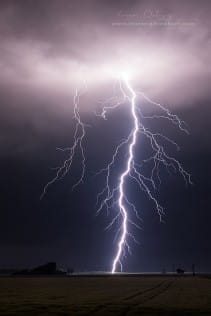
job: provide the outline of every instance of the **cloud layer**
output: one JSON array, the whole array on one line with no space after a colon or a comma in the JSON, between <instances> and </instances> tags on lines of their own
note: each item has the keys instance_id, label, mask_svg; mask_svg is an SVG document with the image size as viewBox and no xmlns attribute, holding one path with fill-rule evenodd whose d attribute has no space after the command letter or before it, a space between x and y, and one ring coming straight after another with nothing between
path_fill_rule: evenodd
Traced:
<instances>
[{"instance_id":1,"label":"cloud layer","mask_svg":"<svg viewBox=\"0 0 211 316\"><path fill-rule=\"evenodd\" d=\"M48 99L53 95L58 96L72 94L74 87L82 85L85 78L91 89L101 89L115 79L113 75L118 74L122 69L131 71L134 86L159 99L181 105L190 104L198 100L210 98L209 84L211 77L211 71L209 65L209 60L211 53L211 45L209 23L209 11L211 7L208 1L197 2L193 1L160 1L156 2L134 1L118 1L114 4L109 1L87 1L84 5L83 1L63 1L30 1L1 1L0 25L1 43L0 49L1 59L0 85L10 91L18 87L19 95L23 98L26 93L43 95ZM89 109L90 104L84 106Z\"/></svg>"}]
</instances>

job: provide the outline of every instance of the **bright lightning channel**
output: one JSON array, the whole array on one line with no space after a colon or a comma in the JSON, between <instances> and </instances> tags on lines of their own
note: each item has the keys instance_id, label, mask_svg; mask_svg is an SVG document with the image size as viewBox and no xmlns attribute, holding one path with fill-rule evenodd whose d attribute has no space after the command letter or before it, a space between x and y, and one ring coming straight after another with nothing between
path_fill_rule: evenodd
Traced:
<instances>
[{"instance_id":1,"label":"bright lightning channel","mask_svg":"<svg viewBox=\"0 0 211 316\"><path fill-rule=\"evenodd\" d=\"M167 142L174 145L178 151L179 147L175 141L160 133L156 133L146 128L143 122L144 120L159 119L164 119L169 121L176 126L183 132L188 133L185 127L185 123L176 115L172 113L162 105L152 100L142 92L135 92L126 74L122 74L119 80L119 89L122 96L120 99L115 95L102 103L103 107L101 113L96 115L106 120L107 112L115 109L120 106L125 102L129 103L132 122L132 130L126 139L122 140L116 148L111 160L106 167L98 172L96 175L105 174L106 183L104 188L97 196L97 206L98 204L97 215L103 208L107 209L107 213L112 208L117 211L107 228L111 228L115 223L120 221L119 228L116 235L118 240L116 253L112 262L111 274L122 270L122 260L126 255L126 251L131 252L128 239L131 239L136 242L135 238L131 233L129 227L131 225L140 228L139 224L130 218L133 213L137 221L141 220L139 213L134 204L127 198L126 183L129 178L133 180L145 193L154 205L161 222L164 214L163 208L159 203L153 192L161 182L159 172L161 165L165 166L170 173L170 170L177 171L181 174L186 183L192 183L189 172L185 171L180 162L167 154L160 140ZM85 125L81 120L79 108L79 100L83 92L79 93L77 88L73 99L74 109L75 128L74 139L72 147L65 148L61 150L69 153L67 158L61 166L57 168L56 176L46 184L42 193L41 198L45 195L49 186L58 180L61 180L70 170L77 151L81 153L81 173L79 179L72 188L74 188L83 182L85 174L85 158L83 146L84 139L86 135L85 129ZM136 162L135 151L137 143L137 138L139 134L146 137L152 150L152 155L140 163ZM125 168L120 175L117 186L111 183L111 175L122 149L126 149L127 157L125 164ZM136 100L140 94L145 101L155 106L162 112L160 115L144 116L140 108L137 107ZM142 167L146 164L152 164L151 173L148 177L143 174Z\"/></svg>"},{"instance_id":2,"label":"bright lightning channel","mask_svg":"<svg viewBox=\"0 0 211 316\"><path fill-rule=\"evenodd\" d=\"M125 243L126 238L127 234L127 218L128 218L126 206L125 208L124 203L124 187L126 178L130 172L134 154L133 149L136 143L136 138L138 131L139 127L138 120L136 113L135 104L136 94L129 84L129 83L126 77L124 75L124 81L128 89L132 96L129 100L131 105L131 111L134 124L134 128L132 134L132 140L130 144L129 145L129 155L127 163L127 167L125 171L121 174L120 178L119 187L119 198L118 203L119 207L122 217L123 221L122 226L122 234L119 241L118 246L118 250L113 262L112 269L113 274L116 270L117 263L119 262L122 252L122 248Z\"/></svg>"}]
</instances>

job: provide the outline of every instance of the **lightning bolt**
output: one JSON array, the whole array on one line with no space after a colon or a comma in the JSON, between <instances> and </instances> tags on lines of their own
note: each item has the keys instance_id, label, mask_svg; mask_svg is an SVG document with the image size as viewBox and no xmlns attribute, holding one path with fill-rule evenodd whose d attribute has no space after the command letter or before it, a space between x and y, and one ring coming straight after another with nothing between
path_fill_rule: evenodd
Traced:
<instances>
[{"instance_id":1,"label":"lightning bolt","mask_svg":"<svg viewBox=\"0 0 211 316\"><path fill-rule=\"evenodd\" d=\"M85 91L81 92L80 92L76 88L75 93L75 94L73 98L74 110L74 114L73 119L75 120L75 124L74 139L72 147L63 148L57 148L57 150L68 153L68 157L64 161L62 165L56 168L57 170L55 177L51 180L45 185L42 193L40 198L42 199L46 193L49 187L57 181L63 179L64 177L70 170L77 151L79 151L82 159L81 160L81 172L80 176L78 180L74 185L72 189L76 187L81 183L83 183L85 172L85 158L83 144L84 138L86 134L85 131L85 125L82 121L80 115L79 106L79 102L81 95L85 93ZM85 83L85 87L86 89L86 85Z\"/></svg>"},{"instance_id":2,"label":"lightning bolt","mask_svg":"<svg viewBox=\"0 0 211 316\"><path fill-rule=\"evenodd\" d=\"M161 183L161 180L159 172L162 165L171 173L172 170L180 173L186 183L192 184L190 175L183 167L179 161L167 154L161 141L169 143L174 146L178 150L180 149L177 143L163 134L154 132L144 126L145 120L161 119L166 120L177 126L179 130L188 134L185 124L177 115L173 114L164 106L152 100L142 92L136 92L128 80L127 75L123 74L119 80L119 89L121 93L121 98L117 97L115 91L114 96L101 103L103 105L101 113L96 115L106 120L108 112L116 109L124 103L129 104L130 113L132 124L132 128L127 138L122 140L117 146L111 160L106 167L100 170L96 175L105 175L105 185L100 193L98 193L96 202L98 215L105 208L109 214L111 208L116 211L106 229L110 229L114 224L118 222L118 227L115 239L118 239L116 252L112 262L111 273L118 271L122 271L122 261L127 252L131 254L131 249L129 243L130 239L137 242L130 230L131 225L141 230L139 223L142 220L136 207L129 199L126 186L130 179L135 182L138 186L146 195L154 206L161 222L163 222L164 210L155 196L155 191ZM58 169L55 177L45 185L41 198L45 195L49 186L58 180L61 180L70 170L77 151L81 153L81 171L79 179L72 188L74 188L83 182L85 174L85 158L83 146L84 139L86 135L85 130L85 125L81 119L79 109L79 99L82 94L76 89L73 100L74 108L75 131L73 144L72 146L61 150L69 153L68 157ZM139 134L148 140L152 153L149 157L142 161L141 164L136 161L136 155L137 141ZM162 113L158 115L146 116L142 113L141 109L137 104L137 99L141 96L145 102L147 102L156 107ZM114 169L121 156L125 156L125 166L120 174L116 185L112 181L113 168ZM152 166L150 175L146 176L143 170L144 165Z\"/></svg>"},{"instance_id":3,"label":"lightning bolt","mask_svg":"<svg viewBox=\"0 0 211 316\"><path fill-rule=\"evenodd\" d=\"M136 143L136 139L139 128L138 118L137 117L136 113L135 104L136 94L129 84L127 79L125 78L124 80L127 87L132 96L133 97L128 97L129 101L131 105L131 111L132 117L134 124L134 128L132 132L132 139L129 145L129 157L127 161L127 165L126 170L122 173L120 177L119 188L119 195L118 204L122 217L123 220L122 225L122 232L118 245L118 250L113 262L112 269L113 274L116 270L116 266L120 259L122 252L122 248L125 243L125 241L127 234L127 225L128 219L127 210L124 204L124 190L125 182L127 177L130 173L131 172L132 164L134 156L133 150Z\"/></svg>"},{"instance_id":4,"label":"lightning bolt","mask_svg":"<svg viewBox=\"0 0 211 316\"><path fill-rule=\"evenodd\" d=\"M122 272L122 260L126 253L126 249L131 253L128 241L131 237L135 242L136 240L129 230L129 225L133 225L137 228L141 227L132 220L130 215L131 211L135 214L137 220L141 220L138 212L134 204L129 201L126 190L126 185L129 178L136 182L140 189L144 191L153 204L159 216L161 223L163 220L164 210L154 195L151 189L157 189L155 177L161 182L159 175L160 164L162 164L167 168L173 168L174 171L178 171L183 177L186 183L191 183L190 173L186 172L180 163L174 158L168 155L160 144L158 139L162 139L174 145L179 150L177 143L164 135L159 133L154 133L147 129L142 122L145 119L168 119L172 124L177 125L180 130L186 133L189 133L184 126L185 124L177 115L173 114L166 108L162 105L153 101L142 92L136 93L132 87L126 75L122 75L119 84L123 97L123 101L127 100L130 106L131 117L133 124L132 130L127 139L122 141L117 147L111 161L106 167L97 174L106 173L106 185L102 191L97 195L97 205L100 199L102 199L97 212L100 212L104 207L108 210L117 204L117 214L113 218L111 222L106 228L110 228L121 218L120 226L117 234L119 235L117 249L112 265L111 272L114 273L117 271L119 266ZM137 138L139 134L143 135L149 140L153 153L150 157L142 162L142 164L152 163L153 165L150 177L146 177L140 170L142 166L135 162L135 148L137 144ZM120 175L119 182L116 187L112 188L110 181L112 170L122 147L126 147L127 156L126 167ZM156 106L162 111L162 115L144 116L140 108L137 108L136 101L138 95L142 96L144 100ZM106 119L106 115L108 111L117 107L120 103L115 103L114 105L104 106L101 115L103 119Z\"/></svg>"}]
</instances>

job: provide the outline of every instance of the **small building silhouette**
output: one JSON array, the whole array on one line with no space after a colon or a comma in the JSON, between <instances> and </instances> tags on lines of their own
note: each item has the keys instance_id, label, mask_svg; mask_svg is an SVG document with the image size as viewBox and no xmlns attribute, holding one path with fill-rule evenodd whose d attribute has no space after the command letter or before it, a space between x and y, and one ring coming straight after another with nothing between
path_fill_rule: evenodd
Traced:
<instances>
[{"instance_id":1,"label":"small building silhouette","mask_svg":"<svg viewBox=\"0 0 211 316\"><path fill-rule=\"evenodd\" d=\"M176 272L178 275L183 275L184 274L184 270L180 268L178 268L177 267Z\"/></svg>"}]
</instances>

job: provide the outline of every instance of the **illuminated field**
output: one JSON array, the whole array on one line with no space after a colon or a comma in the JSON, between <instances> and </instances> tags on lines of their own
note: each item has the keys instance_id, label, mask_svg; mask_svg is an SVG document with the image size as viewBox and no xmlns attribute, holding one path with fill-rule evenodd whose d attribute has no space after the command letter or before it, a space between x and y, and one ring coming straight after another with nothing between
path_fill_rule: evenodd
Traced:
<instances>
[{"instance_id":1,"label":"illuminated field","mask_svg":"<svg viewBox=\"0 0 211 316\"><path fill-rule=\"evenodd\" d=\"M0 315L103 315L164 315L201 315L206 316L211 315L211 279L199 277L173 277L167 276L129 277L114 276L110 277L44 277L40 278L34 277L0 278Z\"/></svg>"}]
</instances>

